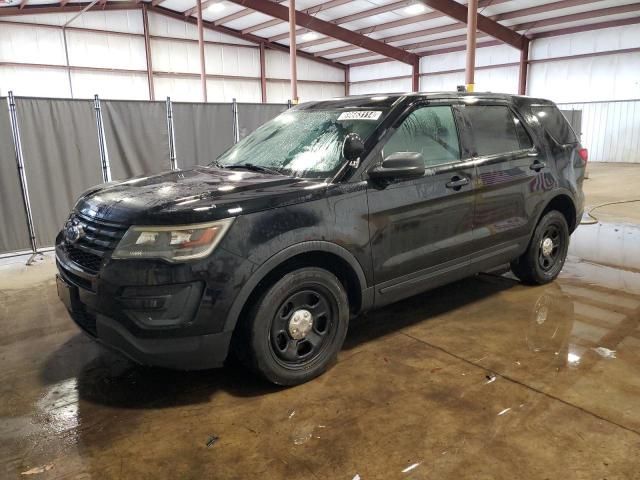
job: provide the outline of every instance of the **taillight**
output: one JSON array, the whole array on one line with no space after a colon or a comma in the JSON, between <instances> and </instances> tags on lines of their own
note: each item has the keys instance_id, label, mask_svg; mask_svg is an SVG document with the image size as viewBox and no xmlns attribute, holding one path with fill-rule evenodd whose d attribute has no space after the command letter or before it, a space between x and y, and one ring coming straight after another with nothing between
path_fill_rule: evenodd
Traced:
<instances>
[{"instance_id":1,"label":"taillight","mask_svg":"<svg viewBox=\"0 0 640 480\"><path fill-rule=\"evenodd\" d=\"M580 148L578 151L579 156L580 156L585 163L586 164L588 160L588 150L585 148Z\"/></svg>"}]
</instances>

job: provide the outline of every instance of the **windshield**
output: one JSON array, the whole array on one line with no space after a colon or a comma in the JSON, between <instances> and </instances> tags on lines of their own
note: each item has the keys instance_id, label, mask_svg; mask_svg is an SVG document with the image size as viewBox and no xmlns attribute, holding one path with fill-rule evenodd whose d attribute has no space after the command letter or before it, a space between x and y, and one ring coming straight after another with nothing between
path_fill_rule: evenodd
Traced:
<instances>
[{"instance_id":1,"label":"windshield","mask_svg":"<svg viewBox=\"0 0 640 480\"><path fill-rule=\"evenodd\" d=\"M289 110L265 124L221 155L214 164L225 166L250 164L270 169L283 174L306 178L328 178L335 175L345 160L342 154L342 147L345 137L350 133L358 133L364 142L373 132L384 116L382 110Z\"/></svg>"}]
</instances>

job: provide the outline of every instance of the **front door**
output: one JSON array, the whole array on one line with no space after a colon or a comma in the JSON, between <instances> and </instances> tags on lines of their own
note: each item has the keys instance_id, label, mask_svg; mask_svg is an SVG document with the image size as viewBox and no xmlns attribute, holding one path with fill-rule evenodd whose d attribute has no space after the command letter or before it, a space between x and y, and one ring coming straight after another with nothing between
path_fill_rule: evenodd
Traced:
<instances>
[{"instance_id":1,"label":"front door","mask_svg":"<svg viewBox=\"0 0 640 480\"><path fill-rule=\"evenodd\" d=\"M400 119L394 131L383 147L382 158L398 152L420 152L425 162L426 172L422 178L395 182L385 185L370 183L368 193L371 248L376 288L376 306L387 304L466 275L472 238L475 168L461 151L456 122L450 105L429 104L417 107Z\"/></svg>"}]
</instances>

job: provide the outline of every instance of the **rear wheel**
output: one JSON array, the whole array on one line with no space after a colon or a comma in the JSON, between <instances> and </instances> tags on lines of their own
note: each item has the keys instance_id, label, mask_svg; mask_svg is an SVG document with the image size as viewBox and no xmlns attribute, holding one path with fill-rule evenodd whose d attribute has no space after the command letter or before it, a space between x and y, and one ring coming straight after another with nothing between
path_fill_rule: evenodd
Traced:
<instances>
[{"instance_id":1,"label":"rear wheel","mask_svg":"<svg viewBox=\"0 0 640 480\"><path fill-rule=\"evenodd\" d=\"M553 281L558 275L562 269L566 258L569 244L569 232L567 222L563 214L557 211L553 210L543 216L535 230L527 251L519 258L511 263L512 272L523 282L529 284L544 284Z\"/></svg>"},{"instance_id":2,"label":"rear wheel","mask_svg":"<svg viewBox=\"0 0 640 480\"><path fill-rule=\"evenodd\" d=\"M254 305L245 319L238 347L246 354L240 356L248 366L270 381L280 385L294 385L303 383L323 373L336 357L343 344L348 327L349 311L347 295L342 283L331 273L319 268L310 267L300 269L287 274L271 286Z\"/></svg>"}]
</instances>

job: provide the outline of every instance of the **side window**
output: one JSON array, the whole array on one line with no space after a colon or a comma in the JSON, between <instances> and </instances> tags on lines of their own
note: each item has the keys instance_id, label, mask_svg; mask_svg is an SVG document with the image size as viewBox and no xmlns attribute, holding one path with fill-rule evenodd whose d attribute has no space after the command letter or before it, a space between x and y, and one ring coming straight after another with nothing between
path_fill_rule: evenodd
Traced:
<instances>
[{"instance_id":1,"label":"side window","mask_svg":"<svg viewBox=\"0 0 640 480\"><path fill-rule=\"evenodd\" d=\"M460 152L457 131L451 107L447 106L430 106L417 109L408 116L385 145L383 151L385 157L397 152L418 152L423 154L425 166L429 167L458 160L460 159Z\"/></svg>"},{"instance_id":2,"label":"side window","mask_svg":"<svg viewBox=\"0 0 640 480\"><path fill-rule=\"evenodd\" d=\"M514 116L508 107L504 106L491 106L478 105L465 107L465 112L471 122L476 145L477 155L482 156L504 153L521 150L521 141L516 131L516 126Z\"/></svg>"},{"instance_id":3,"label":"side window","mask_svg":"<svg viewBox=\"0 0 640 480\"><path fill-rule=\"evenodd\" d=\"M521 149L529 149L533 147L532 141L529 135L519 119L514 116L514 122L516 130L517 135Z\"/></svg>"},{"instance_id":4,"label":"side window","mask_svg":"<svg viewBox=\"0 0 640 480\"><path fill-rule=\"evenodd\" d=\"M574 132L568 122L556 106L532 106L531 109L547 132L560 144L564 145L578 142Z\"/></svg>"}]
</instances>

